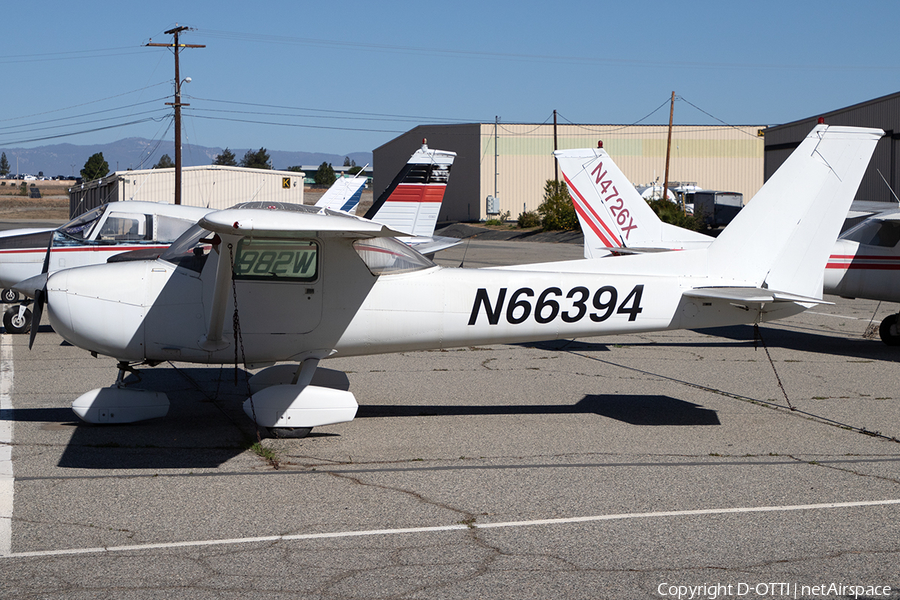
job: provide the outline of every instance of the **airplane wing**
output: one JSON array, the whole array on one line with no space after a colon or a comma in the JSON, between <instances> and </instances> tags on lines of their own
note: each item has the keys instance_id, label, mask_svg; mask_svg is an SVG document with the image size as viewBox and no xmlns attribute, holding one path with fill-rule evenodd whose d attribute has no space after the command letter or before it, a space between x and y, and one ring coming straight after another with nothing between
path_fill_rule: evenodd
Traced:
<instances>
[{"instance_id":1,"label":"airplane wing","mask_svg":"<svg viewBox=\"0 0 900 600\"><path fill-rule=\"evenodd\" d=\"M208 214L199 221L200 225L207 230L224 235L249 236L285 238L296 238L311 235L356 238L403 236L404 233L377 222L326 209L315 212L302 212L280 211L261 209L232 208Z\"/></svg>"}]
</instances>

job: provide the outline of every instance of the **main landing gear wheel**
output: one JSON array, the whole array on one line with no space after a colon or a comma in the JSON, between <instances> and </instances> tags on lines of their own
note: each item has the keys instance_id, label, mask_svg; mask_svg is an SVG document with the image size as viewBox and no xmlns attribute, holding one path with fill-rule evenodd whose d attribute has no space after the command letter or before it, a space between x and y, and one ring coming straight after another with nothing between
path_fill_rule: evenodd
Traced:
<instances>
[{"instance_id":1,"label":"main landing gear wheel","mask_svg":"<svg viewBox=\"0 0 900 600\"><path fill-rule=\"evenodd\" d=\"M6 288L0 292L0 300L4 303L11 304L17 302L19 299L19 293L14 290Z\"/></svg>"},{"instance_id":2,"label":"main landing gear wheel","mask_svg":"<svg viewBox=\"0 0 900 600\"><path fill-rule=\"evenodd\" d=\"M879 333L882 340L886 345L893 346L900 346L900 330L898 330L898 314L893 314L885 318L881 323L879 329Z\"/></svg>"},{"instance_id":3,"label":"main landing gear wheel","mask_svg":"<svg viewBox=\"0 0 900 600\"><path fill-rule=\"evenodd\" d=\"M3 316L3 323L7 333L18 334L23 334L29 332L31 325L31 320L32 316L31 311L27 308L21 315L17 306L13 309L7 310Z\"/></svg>"},{"instance_id":4,"label":"main landing gear wheel","mask_svg":"<svg viewBox=\"0 0 900 600\"><path fill-rule=\"evenodd\" d=\"M271 427L267 429L273 436L278 438L299 439L305 438L311 431L313 427L284 428L286 427Z\"/></svg>"}]
</instances>

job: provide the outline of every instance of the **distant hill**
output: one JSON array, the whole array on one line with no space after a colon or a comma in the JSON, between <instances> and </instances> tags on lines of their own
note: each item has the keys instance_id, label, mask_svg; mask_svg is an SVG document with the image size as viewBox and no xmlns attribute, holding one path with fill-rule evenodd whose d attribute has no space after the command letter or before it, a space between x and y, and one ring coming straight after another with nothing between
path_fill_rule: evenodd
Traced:
<instances>
[{"instance_id":1,"label":"distant hill","mask_svg":"<svg viewBox=\"0 0 900 600\"><path fill-rule=\"evenodd\" d=\"M18 159L18 172L36 175L40 172L49 177L60 175L67 176L77 176L90 156L101 151L112 171L129 169L150 168L157 163L162 155L167 154L174 160L174 145L173 141L156 142L142 138L127 138L112 143L97 145L56 144L27 149L21 148L0 148L0 152L5 153L12 173L16 172ZM316 165L327 162L335 166L343 165L346 156L360 166L372 163L372 152L356 152L340 155L310 152L273 150L267 148L274 169L283 170L291 166ZM182 166L195 166L211 164L224 149L182 144ZM245 149L229 148L239 162L248 150L256 152L259 148Z\"/></svg>"}]
</instances>

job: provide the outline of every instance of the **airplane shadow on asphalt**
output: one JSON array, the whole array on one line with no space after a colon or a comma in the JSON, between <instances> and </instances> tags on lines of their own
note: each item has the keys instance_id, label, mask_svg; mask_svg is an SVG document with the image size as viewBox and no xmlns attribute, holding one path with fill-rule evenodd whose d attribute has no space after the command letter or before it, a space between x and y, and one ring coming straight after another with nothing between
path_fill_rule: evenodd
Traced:
<instances>
[{"instance_id":1,"label":"airplane shadow on asphalt","mask_svg":"<svg viewBox=\"0 0 900 600\"><path fill-rule=\"evenodd\" d=\"M900 354L900 348L887 346L879 339L849 338L844 336L768 327L762 326L761 332L765 347L861 359L880 360L895 362ZM755 341L753 328L750 324L724 327L702 329L693 331L709 337L698 340L682 341L649 341L635 337L633 342L617 338L615 347L657 347L661 348L708 347L753 347L755 343L760 350L764 345ZM613 344L576 339L560 339L550 341L516 344L520 346L550 351L584 352L597 351L608 351Z\"/></svg>"},{"instance_id":2,"label":"airplane shadow on asphalt","mask_svg":"<svg viewBox=\"0 0 900 600\"><path fill-rule=\"evenodd\" d=\"M406 406L384 405L360 405L356 418L455 416L543 415L576 414L594 414L634 425L645 426L693 426L720 425L716 411L688 402L667 396L657 395L588 395L574 405L426 405Z\"/></svg>"},{"instance_id":3,"label":"airplane shadow on asphalt","mask_svg":"<svg viewBox=\"0 0 900 600\"><path fill-rule=\"evenodd\" d=\"M170 400L170 409L165 417L132 424L95 425L81 422L69 407L14 409L0 412L0 420L10 420L19 423L46 423L40 429L72 432L57 465L63 468L112 470L135 469L186 469L215 468L244 452L256 439L255 427L243 412L242 403L247 396L246 371L238 370L238 386L234 385L234 369L205 368L153 369L141 369L142 380L138 383L133 375L125 379L137 389L147 389L165 392ZM115 379L115 368L110 368L110 384Z\"/></svg>"}]
</instances>

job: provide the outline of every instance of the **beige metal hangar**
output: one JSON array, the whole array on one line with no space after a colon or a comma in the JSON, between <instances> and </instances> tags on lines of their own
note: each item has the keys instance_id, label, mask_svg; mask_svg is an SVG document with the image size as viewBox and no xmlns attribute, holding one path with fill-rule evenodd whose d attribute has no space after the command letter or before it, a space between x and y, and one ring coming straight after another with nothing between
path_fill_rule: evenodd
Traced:
<instances>
[{"instance_id":1,"label":"beige metal hangar","mask_svg":"<svg viewBox=\"0 0 900 600\"><path fill-rule=\"evenodd\" d=\"M282 171L213 165L200 166L184 167L182 171L182 204L224 209L241 202L254 201L273 201L303 204L304 172ZM140 170L117 171L103 178L69 188L70 216L74 217L107 202L130 200L162 202L174 202L174 168Z\"/></svg>"},{"instance_id":2,"label":"beige metal hangar","mask_svg":"<svg viewBox=\"0 0 900 600\"><path fill-rule=\"evenodd\" d=\"M525 210L534 210L541 204L545 181L555 178L554 126L550 124L477 123L473 124L419 126L374 150L375 175L373 190L375 199L391 182L392 178L426 138L429 147L457 152L439 221L475 221L487 218L487 196L499 197L499 213L508 211L512 220ZM707 126L677 125L673 127L669 175L669 181L691 182L705 189L740 192L747 201L762 186L764 142L760 132L765 126ZM662 184L664 178L668 126L577 125L567 124L556 127L556 144L559 149L594 147L602 140L605 148L630 180L637 185Z\"/></svg>"}]
</instances>

